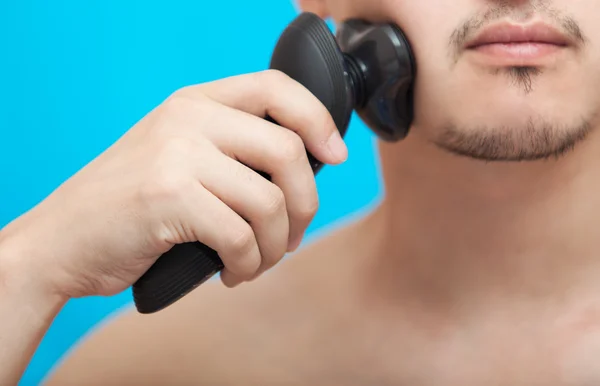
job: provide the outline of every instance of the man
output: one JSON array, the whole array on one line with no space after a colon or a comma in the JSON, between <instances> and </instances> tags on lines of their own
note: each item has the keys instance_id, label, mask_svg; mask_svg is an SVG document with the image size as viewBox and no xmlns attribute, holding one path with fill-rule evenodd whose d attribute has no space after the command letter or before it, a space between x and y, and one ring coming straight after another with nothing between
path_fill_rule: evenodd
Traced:
<instances>
[{"instance_id":1,"label":"man","mask_svg":"<svg viewBox=\"0 0 600 386\"><path fill-rule=\"evenodd\" d=\"M292 137L250 118L250 114L278 113L276 120L302 138L308 149L327 164L344 161L346 149L336 140L324 147L332 125L315 101L279 74L269 73L250 78L261 82L260 103L233 96L253 89L248 78L235 78L181 91L167 110L161 107L49 201L9 227L5 250L23 252L18 235L56 224L48 213L69 197L94 195L113 171L128 162L150 161L144 154L153 146L129 145L150 136L161 137L162 121L186 127L189 115L222 113L230 127L243 120L253 125L251 133L235 132L240 138L203 125L203 138L195 137L156 161L167 172L181 150L200 165L207 159L191 150L217 148L231 159L210 154L217 167L193 169L206 190L183 184L196 195L172 196L172 189L149 188L144 196L152 216L176 216L166 202L182 202L177 213L182 222L158 227L134 207L121 206L131 175L92 209L73 208L65 215L98 216L101 229L69 230L101 249L69 261L69 269L63 268L64 255L51 254L54 282L71 283L51 286L71 296L114 292L133 282L149 265L150 253L181 241L199 239L219 250L227 267L222 279L226 287L210 282L166 310L147 317L130 312L100 330L72 354L48 381L48 385L126 385L141 384L204 385L600 385L600 239L596 238L600 223L600 91L600 33L594 1L390 0L304 0L303 9L339 21L355 17L376 21L394 21L408 34L417 58L416 119L408 139L396 144L380 143L380 154L387 195L375 211L313 243L265 274L286 251L295 251L316 204L313 187L299 150L279 169L270 170L286 204L283 211L273 186L262 184L231 158L260 169L276 151L265 144L262 159L254 152L260 139L275 136L289 144ZM104 228L142 216L148 235L161 234L164 245L156 246L153 237L143 241L138 228L118 228L119 233L131 236L127 245L107 243L119 239ZM121 255L127 247L145 257L98 271L101 261ZM294 110L269 95L276 87L294 94ZM220 239L204 229L216 221L220 230L236 230ZM166 186L181 187L184 175L166 176ZM250 219L253 233L248 233L233 212ZM255 188L244 202L231 191ZM105 211L110 208L125 208L126 214ZM233 169L236 179L218 174ZM54 243L55 251L75 249ZM29 267L6 258L10 266Z\"/></svg>"}]
</instances>

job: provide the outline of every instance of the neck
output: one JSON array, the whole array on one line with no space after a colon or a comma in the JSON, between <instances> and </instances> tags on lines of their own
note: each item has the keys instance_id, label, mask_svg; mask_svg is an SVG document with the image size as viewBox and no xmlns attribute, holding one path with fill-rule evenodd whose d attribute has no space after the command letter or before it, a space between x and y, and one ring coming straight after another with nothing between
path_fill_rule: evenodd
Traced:
<instances>
[{"instance_id":1,"label":"neck","mask_svg":"<svg viewBox=\"0 0 600 386\"><path fill-rule=\"evenodd\" d=\"M369 228L379 230L377 258L368 259L374 278L367 288L376 288L398 295L400 287L413 295L420 290L438 301L443 300L464 302L473 299L489 302L490 297L536 298L564 293L600 271L600 138L596 132L562 159L523 163L484 163L448 154L413 136L398 144L380 144L384 180L386 184L386 196L378 210L369 221L373 222Z\"/></svg>"}]
</instances>

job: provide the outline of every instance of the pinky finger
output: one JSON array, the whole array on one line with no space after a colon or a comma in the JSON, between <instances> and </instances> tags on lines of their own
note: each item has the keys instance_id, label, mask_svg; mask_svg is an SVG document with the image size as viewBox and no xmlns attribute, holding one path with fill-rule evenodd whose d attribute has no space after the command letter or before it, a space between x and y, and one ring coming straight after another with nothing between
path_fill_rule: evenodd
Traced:
<instances>
[{"instance_id":1,"label":"pinky finger","mask_svg":"<svg viewBox=\"0 0 600 386\"><path fill-rule=\"evenodd\" d=\"M246 281L239 277L234 274L229 270L225 268L221 271L220 276L220 278L222 282L226 287L230 288L234 288L238 286L244 282L244 281Z\"/></svg>"}]
</instances>

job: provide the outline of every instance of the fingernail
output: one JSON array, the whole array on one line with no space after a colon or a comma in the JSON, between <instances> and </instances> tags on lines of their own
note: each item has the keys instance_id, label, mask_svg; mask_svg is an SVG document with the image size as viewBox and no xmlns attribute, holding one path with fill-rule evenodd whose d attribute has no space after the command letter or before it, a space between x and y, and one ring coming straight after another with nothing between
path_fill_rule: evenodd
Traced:
<instances>
[{"instance_id":1,"label":"fingernail","mask_svg":"<svg viewBox=\"0 0 600 386\"><path fill-rule=\"evenodd\" d=\"M346 161L348 156L348 150L346 145L339 132L336 129L329 138L327 142L327 146L334 159L340 162Z\"/></svg>"}]
</instances>

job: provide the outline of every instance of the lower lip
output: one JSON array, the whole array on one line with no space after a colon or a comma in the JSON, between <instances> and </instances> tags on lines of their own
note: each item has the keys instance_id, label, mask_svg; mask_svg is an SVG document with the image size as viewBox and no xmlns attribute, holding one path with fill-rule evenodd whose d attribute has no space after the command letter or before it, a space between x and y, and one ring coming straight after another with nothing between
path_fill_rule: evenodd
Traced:
<instances>
[{"instance_id":1,"label":"lower lip","mask_svg":"<svg viewBox=\"0 0 600 386\"><path fill-rule=\"evenodd\" d=\"M541 43L497 43L493 44L487 44L472 48L471 50L501 61L516 62L523 64L544 58L556 54L565 47L560 45Z\"/></svg>"}]
</instances>

